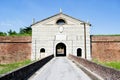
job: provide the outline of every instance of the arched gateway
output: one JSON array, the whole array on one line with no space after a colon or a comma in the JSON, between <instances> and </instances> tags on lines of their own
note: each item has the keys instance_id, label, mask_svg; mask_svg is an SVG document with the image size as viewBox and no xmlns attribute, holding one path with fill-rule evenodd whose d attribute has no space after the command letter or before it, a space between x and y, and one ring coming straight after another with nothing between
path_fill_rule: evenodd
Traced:
<instances>
[{"instance_id":1,"label":"arched gateway","mask_svg":"<svg viewBox=\"0 0 120 80\"><path fill-rule=\"evenodd\" d=\"M66 45L63 43L58 43L56 46L56 56L66 56Z\"/></svg>"},{"instance_id":2,"label":"arched gateway","mask_svg":"<svg viewBox=\"0 0 120 80\"><path fill-rule=\"evenodd\" d=\"M68 56L70 54L84 58L91 60L90 47L90 28L91 24L87 22L79 20L63 13L59 13L57 14L56 14L47 18L37 22L31 25L32 29L32 49L31 60L36 60L50 55L53 54L56 56ZM41 55L46 55L42 57ZM40 50L41 48L41 52ZM42 49L43 48L45 49ZM79 48L81 49L78 49Z\"/></svg>"}]
</instances>

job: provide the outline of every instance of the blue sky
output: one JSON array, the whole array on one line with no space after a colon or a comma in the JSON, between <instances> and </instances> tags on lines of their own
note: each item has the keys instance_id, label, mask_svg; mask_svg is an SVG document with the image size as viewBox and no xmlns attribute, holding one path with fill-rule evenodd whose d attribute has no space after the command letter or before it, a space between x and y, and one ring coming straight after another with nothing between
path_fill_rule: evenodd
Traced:
<instances>
[{"instance_id":1,"label":"blue sky","mask_svg":"<svg viewBox=\"0 0 120 80\"><path fill-rule=\"evenodd\" d=\"M63 13L64 13L71 16L84 21L89 21L92 25L91 30L91 34L120 34L120 0L0 0L0 31L5 32L6 32L10 29L14 30L18 32L20 28L27 26L30 26L32 22L32 20L34 17L36 21L38 21L53 15L59 13L59 9L62 8Z\"/></svg>"}]
</instances>

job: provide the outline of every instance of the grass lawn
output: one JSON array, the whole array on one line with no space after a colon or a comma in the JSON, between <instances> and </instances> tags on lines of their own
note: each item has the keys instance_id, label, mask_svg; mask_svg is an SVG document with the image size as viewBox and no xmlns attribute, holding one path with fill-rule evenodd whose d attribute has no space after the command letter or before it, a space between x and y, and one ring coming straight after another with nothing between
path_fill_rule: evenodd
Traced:
<instances>
[{"instance_id":1,"label":"grass lawn","mask_svg":"<svg viewBox=\"0 0 120 80\"><path fill-rule=\"evenodd\" d=\"M120 70L120 62L105 62L100 64L102 64L102 65L110 67L115 69Z\"/></svg>"},{"instance_id":2,"label":"grass lawn","mask_svg":"<svg viewBox=\"0 0 120 80\"><path fill-rule=\"evenodd\" d=\"M30 60L26 60L24 61L19 62L8 64L0 64L0 75L3 74L7 73L8 72L21 67L30 63L32 62Z\"/></svg>"},{"instance_id":3,"label":"grass lawn","mask_svg":"<svg viewBox=\"0 0 120 80\"><path fill-rule=\"evenodd\" d=\"M98 64L100 64L107 67L113 68L119 70L120 70L120 62L99 62L99 61L95 59L92 61Z\"/></svg>"}]
</instances>

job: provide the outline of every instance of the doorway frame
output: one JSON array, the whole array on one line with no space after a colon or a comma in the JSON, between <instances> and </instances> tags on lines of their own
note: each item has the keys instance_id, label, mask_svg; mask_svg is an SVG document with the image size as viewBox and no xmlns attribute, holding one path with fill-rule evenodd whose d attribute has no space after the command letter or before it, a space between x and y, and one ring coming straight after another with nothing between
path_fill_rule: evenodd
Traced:
<instances>
[{"instance_id":1,"label":"doorway frame","mask_svg":"<svg viewBox=\"0 0 120 80\"><path fill-rule=\"evenodd\" d=\"M66 56L67 51L66 53L67 50L66 49L66 45L64 43L60 42L61 43L57 43L57 45L55 47L55 51L56 57L62 56ZM64 54L57 54L57 49L59 48L56 48L60 45L63 45L64 49Z\"/></svg>"}]
</instances>

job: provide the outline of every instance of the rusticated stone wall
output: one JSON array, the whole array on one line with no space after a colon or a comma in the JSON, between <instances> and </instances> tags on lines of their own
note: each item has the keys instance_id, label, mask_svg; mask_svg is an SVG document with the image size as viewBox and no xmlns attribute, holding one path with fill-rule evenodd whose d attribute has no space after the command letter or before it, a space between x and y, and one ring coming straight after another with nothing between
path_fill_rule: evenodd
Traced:
<instances>
[{"instance_id":1,"label":"rusticated stone wall","mask_svg":"<svg viewBox=\"0 0 120 80\"><path fill-rule=\"evenodd\" d=\"M31 37L0 37L0 62L1 64L8 63L16 62L21 61L26 59L30 59L31 51Z\"/></svg>"},{"instance_id":2,"label":"rusticated stone wall","mask_svg":"<svg viewBox=\"0 0 120 80\"><path fill-rule=\"evenodd\" d=\"M91 40L92 52L92 59L98 60L99 61L103 61L101 62L106 61L120 61L120 36L91 36Z\"/></svg>"}]
</instances>

